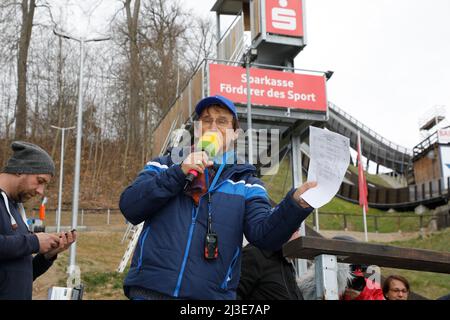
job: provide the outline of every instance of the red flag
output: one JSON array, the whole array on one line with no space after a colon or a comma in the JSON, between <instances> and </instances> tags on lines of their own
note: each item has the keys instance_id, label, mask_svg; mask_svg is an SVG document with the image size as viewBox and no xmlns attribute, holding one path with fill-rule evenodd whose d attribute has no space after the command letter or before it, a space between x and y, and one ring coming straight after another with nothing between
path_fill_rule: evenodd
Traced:
<instances>
[{"instance_id":1,"label":"red flag","mask_svg":"<svg viewBox=\"0 0 450 320\"><path fill-rule=\"evenodd\" d=\"M363 166L361 158L361 145L360 132L358 131L357 159L358 165L358 175L359 197L359 202L360 206L365 207L367 213L368 209L368 199L367 201L368 193L366 180L365 178Z\"/></svg>"}]
</instances>

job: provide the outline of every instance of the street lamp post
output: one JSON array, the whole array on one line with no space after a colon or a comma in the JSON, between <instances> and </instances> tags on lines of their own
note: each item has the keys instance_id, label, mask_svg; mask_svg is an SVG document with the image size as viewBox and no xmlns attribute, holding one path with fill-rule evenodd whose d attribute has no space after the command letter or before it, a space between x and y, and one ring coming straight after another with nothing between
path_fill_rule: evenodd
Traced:
<instances>
[{"instance_id":1,"label":"street lamp post","mask_svg":"<svg viewBox=\"0 0 450 320\"><path fill-rule=\"evenodd\" d=\"M61 146L60 167L59 191L58 196L58 201L57 218L56 220L57 228L56 230L58 234L60 232L61 216L62 191L63 187L63 175L64 153L64 143L65 131L68 130L74 129L76 127L69 127L65 128L54 126L52 125L51 127L62 131Z\"/></svg>"},{"instance_id":2,"label":"street lamp post","mask_svg":"<svg viewBox=\"0 0 450 320\"><path fill-rule=\"evenodd\" d=\"M250 76L250 65L257 57L257 50L254 48L249 48L247 52L245 53L244 58L244 64L246 69L247 87L246 86L247 92L247 121L248 143L248 148L249 164L257 164L257 158L254 163L253 158L254 153L253 146L252 122L251 99Z\"/></svg>"},{"instance_id":3,"label":"street lamp post","mask_svg":"<svg viewBox=\"0 0 450 320\"><path fill-rule=\"evenodd\" d=\"M254 165L253 160L253 145L252 124L251 102L250 81L250 56L248 53L245 57L246 76L247 82L247 121L248 143L248 149L249 163Z\"/></svg>"},{"instance_id":4,"label":"street lamp post","mask_svg":"<svg viewBox=\"0 0 450 320\"><path fill-rule=\"evenodd\" d=\"M76 41L80 43L80 58L79 81L78 106L77 117L77 126L76 149L74 183L72 210L72 229L77 229L77 219L79 204L79 194L80 172L81 151L82 129L82 119L83 103L82 99L83 87L83 68L84 48L84 44L88 42L98 42L107 40L111 37L93 38L89 39L81 38L77 38L55 30L53 30L54 34L63 38ZM69 270L68 269L69 277L75 273L76 267L75 263L76 259L76 242L71 245L70 249Z\"/></svg>"}]
</instances>

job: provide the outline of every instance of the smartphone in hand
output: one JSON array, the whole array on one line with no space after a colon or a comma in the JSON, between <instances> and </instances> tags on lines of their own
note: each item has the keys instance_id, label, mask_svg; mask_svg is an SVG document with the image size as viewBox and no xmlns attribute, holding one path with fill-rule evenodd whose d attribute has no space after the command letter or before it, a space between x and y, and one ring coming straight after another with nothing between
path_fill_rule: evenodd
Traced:
<instances>
[{"instance_id":1,"label":"smartphone in hand","mask_svg":"<svg viewBox=\"0 0 450 320\"><path fill-rule=\"evenodd\" d=\"M65 233L66 238L69 232L73 234L75 231L76 233L76 229L72 229L71 231L67 232L65 232ZM61 239L61 236L60 237Z\"/></svg>"}]
</instances>

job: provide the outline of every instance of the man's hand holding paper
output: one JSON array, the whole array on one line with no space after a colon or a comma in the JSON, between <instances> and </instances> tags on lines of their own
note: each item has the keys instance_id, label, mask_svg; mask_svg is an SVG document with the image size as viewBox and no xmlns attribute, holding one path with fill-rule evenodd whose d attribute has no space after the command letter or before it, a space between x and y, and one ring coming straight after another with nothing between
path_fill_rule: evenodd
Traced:
<instances>
[{"instance_id":1,"label":"man's hand holding paper","mask_svg":"<svg viewBox=\"0 0 450 320\"><path fill-rule=\"evenodd\" d=\"M318 208L326 204L335 196L339 189L344 177L350 162L350 146L348 138L336 133L327 130L314 127L310 127L310 161L307 181L317 181L317 186L307 190L300 197L314 208Z\"/></svg>"}]
</instances>

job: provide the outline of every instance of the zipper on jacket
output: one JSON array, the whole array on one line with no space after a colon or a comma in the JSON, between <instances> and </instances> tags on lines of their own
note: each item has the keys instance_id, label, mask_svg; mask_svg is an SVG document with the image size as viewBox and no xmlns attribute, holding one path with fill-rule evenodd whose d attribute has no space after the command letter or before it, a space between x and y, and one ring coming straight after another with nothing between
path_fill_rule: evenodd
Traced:
<instances>
[{"instance_id":1,"label":"zipper on jacket","mask_svg":"<svg viewBox=\"0 0 450 320\"><path fill-rule=\"evenodd\" d=\"M229 281L231 281L232 277L232 273L238 257L239 255L240 249L238 246L235 251L234 255L227 271L226 277L225 278L220 287L223 289L227 289Z\"/></svg>"},{"instance_id":2,"label":"zipper on jacket","mask_svg":"<svg viewBox=\"0 0 450 320\"><path fill-rule=\"evenodd\" d=\"M184 272L186 265L192 238L196 220L200 206L201 200L203 196L200 196L198 207L193 206L192 213L192 217L191 224L189 230L188 241L186 245L184 255L180 272L178 276L177 283L173 295L174 297L178 297ZM231 264L224 282L227 286L227 278L229 277L228 272L231 276L230 268L231 272L237 259L239 252L239 247L238 247L233 258L232 264ZM213 186L208 192L209 193L216 190L223 184L227 181L224 177L222 182L217 185ZM242 170L243 173L246 170ZM236 172L241 172L240 170Z\"/></svg>"},{"instance_id":3,"label":"zipper on jacket","mask_svg":"<svg viewBox=\"0 0 450 320\"><path fill-rule=\"evenodd\" d=\"M196 220L197 215L200 207L200 200L197 208L196 209L193 205L192 212L192 217L191 224L189 230L188 240L186 246L184 255L180 272L178 276L176 287L173 293L173 297L178 297L184 272L186 265L190 247L191 245L192 237Z\"/></svg>"},{"instance_id":4,"label":"zipper on jacket","mask_svg":"<svg viewBox=\"0 0 450 320\"><path fill-rule=\"evenodd\" d=\"M140 252L137 267L137 268L139 271L142 265L143 253L143 249L146 238L147 238L150 227L150 225L148 225L143 234L141 239L140 240Z\"/></svg>"}]
</instances>

